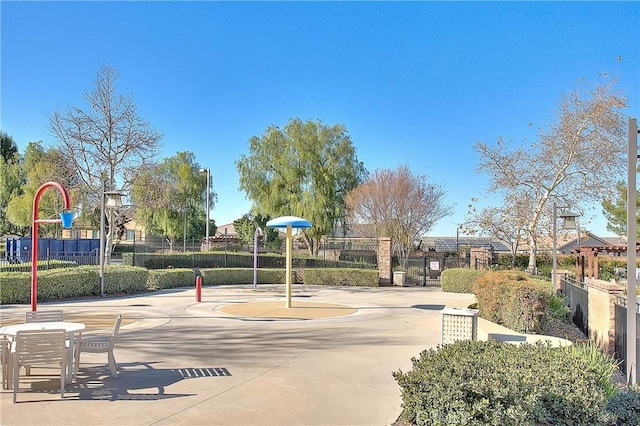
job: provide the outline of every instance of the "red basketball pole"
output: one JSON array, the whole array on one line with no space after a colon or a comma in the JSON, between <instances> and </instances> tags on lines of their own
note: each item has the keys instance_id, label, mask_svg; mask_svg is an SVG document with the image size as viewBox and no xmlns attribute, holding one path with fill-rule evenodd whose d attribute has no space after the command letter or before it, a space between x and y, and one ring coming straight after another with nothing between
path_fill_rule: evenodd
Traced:
<instances>
[{"instance_id":1,"label":"red basketball pole","mask_svg":"<svg viewBox=\"0 0 640 426\"><path fill-rule=\"evenodd\" d=\"M35 313L37 306L37 281L38 237L38 224L43 223L62 223L61 219L38 219L38 215L39 199L46 188L53 187L57 188L62 195L65 209L69 209L71 205L69 196L66 190L57 182L47 182L40 186L34 197L33 208L32 235L31 273L31 310Z\"/></svg>"}]
</instances>

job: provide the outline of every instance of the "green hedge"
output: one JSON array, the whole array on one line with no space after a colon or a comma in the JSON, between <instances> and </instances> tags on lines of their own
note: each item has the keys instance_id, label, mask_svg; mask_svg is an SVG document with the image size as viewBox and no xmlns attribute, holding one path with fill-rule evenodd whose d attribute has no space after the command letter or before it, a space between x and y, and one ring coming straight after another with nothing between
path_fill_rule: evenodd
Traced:
<instances>
[{"instance_id":1,"label":"green hedge","mask_svg":"<svg viewBox=\"0 0 640 426\"><path fill-rule=\"evenodd\" d=\"M51 301L70 298L84 297L91 295L99 294L99 273L97 268L87 267L38 271L37 296L37 301ZM14 304L31 303L31 274L27 272L15 272L11 273L2 273L2 282L0 294L0 304Z\"/></svg>"},{"instance_id":2,"label":"green hedge","mask_svg":"<svg viewBox=\"0 0 640 426\"><path fill-rule=\"evenodd\" d=\"M100 281L99 266L81 266L73 268L38 271L38 280L37 301L51 301L100 295ZM147 290L147 279L150 272L143 268L119 266L105 266L104 287L105 294L117 294L138 292ZM0 304L12 304L29 303L31 299L31 274L24 272L2 273L2 285L0 293Z\"/></svg>"},{"instance_id":3,"label":"green hedge","mask_svg":"<svg viewBox=\"0 0 640 426\"><path fill-rule=\"evenodd\" d=\"M403 410L402 417L411 424L422 425L579 425L608 424L605 409L607 397L599 382L599 374L590 363L573 352L544 345L514 345L491 341L461 341L422 352L418 358L412 358L413 369L405 374L400 370L392 374L401 388Z\"/></svg>"},{"instance_id":4,"label":"green hedge","mask_svg":"<svg viewBox=\"0 0 640 426\"><path fill-rule=\"evenodd\" d=\"M144 268L128 266L105 266L104 291L106 295L125 294L179 287L191 287L195 285L195 273L192 269L182 268L173 268L161 270L148 270ZM99 266L81 266L73 268L43 271L38 272L38 301L46 301L95 296L100 296ZM355 269L340 269L329 268L321 269L293 270L293 282L312 284L378 286L378 272L373 270ZM24 272L2 273L2 282L0 294L0 304L14 304L29 303L31 295L30 273ZM253 268L209 268L200 270L204 285L240 285L253 283ZM286 269L268 269L262 268L257 270L257 281L261 284L285 284Z\"/></svg>"},{"instance_id":5,"label":"green hedge","mask_svg":"<svg viewBox=\"0 0 640 426\"><path fill-rule=\"evenodd\" d=\"M204 285L234 285L249 284L253 283L253 276L254 270L247 268L210 268L208 269L200 269ZM257 283L262 284L281 284L285 283L286 269L261 269L257 269Z\"/></svg>"},{"instance_id":6,"label":"green hedge","mask_svg":"<svg viewBox=\"0 0 640 426\"><path fill-rule=\"evenodd\" d=\"M550 304L551 290L547 282L530 278L528 274L520 271L488 271L477 277L473 290L478 302L479 315L488 320L505 326L519 332L530 333L540 332Z\"/></svg>"},{"instance_id":7,"label":"green hedge","mask_svg":"<svg viewBox=\"0 0 640 426\"><path fill-rule=\"evenodd\" d=\"M483 273L483 271L463 268L453 268L442 271L441 276L441 286L443 291L457 293L472 293L476 278Z\"/></svg>"},{"instance_id":8,"label":"green hedge","mask_svg":"<svg viewBox=\"0 0 640 426\"><path fill-rule=\"evenodd\" d=\"M104 287L105 294L125 294L141 292L147 290L147 281L149 277L149 271L144 268L125 266L105 266Z\"/></svg>"},{"instance_id":9,"label":"green hedge","mask_svg":"<svg viewBox=\"0 0 640 426\"><path fill-rule=\"evenodd\" d=\"M146 284L146 289L151 290L158 290L170 288L195 286L195 272L191 269L183 268L179 269L150 270Z\"/></svg>"},{"instance_id":10,"label":"green hedge","mask_svg":"<svg viewBox=\"0 0 640 426\"><path fill-rule=\"evenodd\" d=\"M179 268L253 268L254 258L252 253L209 252L205 253L123 253L123 264L144 267L150 269ZM292 260L292 268L356 268L375 269L377 266L362 262L353 262L322 259L311 257L295 256ZM286 268L286 257L279 254L266 253L258 255L258 264L260 268Z\"/></svg>"},{"instance_id":11,"label":"green hedge","mask_svg":"<svg viewBox=\"0 0 640 426\"><path fill-rule=\"evenodd\" d=\"M379 272L375 270L360 269L354 268L349 269L343 268L339 269L331 268L316 268L312 269L303 269L303 281L305 285L329 285L352 286L364 286L377 287L379 284Z\"/></svg>"}]
</instances>

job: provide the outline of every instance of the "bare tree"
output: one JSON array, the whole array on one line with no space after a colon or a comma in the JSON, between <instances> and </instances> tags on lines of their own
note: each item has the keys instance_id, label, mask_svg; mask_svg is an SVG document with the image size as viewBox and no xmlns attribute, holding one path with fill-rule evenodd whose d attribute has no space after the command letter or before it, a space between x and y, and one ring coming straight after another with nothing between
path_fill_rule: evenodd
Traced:
<instances>
[{"instance_id":1,"label":"bare tree","mask_svg":"<svg viewBox=\"0 0 640 426\"><path fill-rule=\"evenodd\" d=\"M350 215L350 219L353 223L368 224L370 227L359 227L359 229L372 228L376 235L362 235L366 237L392 237L394 253L400 258L401 264L405 267L407 257L413 248L416 240L430 230L437 221L452 213L452 207L443 204L445 192L442 186L435 184L429 183L427 176L413 175L407 165L402 165L394 170L384 169L376 170L369 179L348 194L346 201Z\"/></svg>"},{"instance_id":2,"label":"bare tree","mask_svg":"<svg viewBox=\"0 0 640 426\"><path fill-rule=\"evenodd\" d=\"M540 132L538 141L529 146L511 147L500 137L494 147L477 141L473 146L480 155L478 171L488 173L490 180L489 191L502 195L506 209L521 217L530 246L529 270L534 271L536 267L537 239L539 235L548 233L547 229L541 229L543 224L551 224L549 217L553 200L560 206L570 206L579 212L581 203L598 201L615 189L615 183L624 169L625 139L625 122L621 110L626 107L626 98L620 93L614 91L614 82L605 77L602 83L596 85L589 91L589 85L582 79L575 90L562 96L557 113L556 122ZM516 204L523 205L527 208L515 208Z\"/></svg>"},{"instance_id":3,"label":"bare tree","mask_svg":"<svg viewBox=\"0 0 640 426\"><path fill-rule=\"evenodd\" d=\"M91 91L83 94L88 107L84 108L70 106L62 111L56 111L50 115L50 129L59 142L59 148L73 164L81 181L80 190L84 192L83 201L99 205L100 192L103 179L106 179L107 189L128 189L130 185L129 178L133 176L135 168L147 163L155 157L162 135L137 115L137 106L131 97L127 97L118 93L118 72L107 64L99 69ZM107 248L109 253L113 234L113 229L108 218Z\"/></svg>"},{"instance_id":4,"label":"bare tree","mask_svg":"<svg viewBox=\"0 0 640 426\"><path fill-rule=\"evenodd\" d=\"M474 198L469 206L469 210L464 225L466 232L472 234L487 235L508 244L510 248L512 259L512 266L514 265L519 246L526 236L525 229L526 229L527 213L530 211L526 200L510 200L500 207L486 207L477 212L474 203L478 200Z\"/></svg>"}]
</instances>

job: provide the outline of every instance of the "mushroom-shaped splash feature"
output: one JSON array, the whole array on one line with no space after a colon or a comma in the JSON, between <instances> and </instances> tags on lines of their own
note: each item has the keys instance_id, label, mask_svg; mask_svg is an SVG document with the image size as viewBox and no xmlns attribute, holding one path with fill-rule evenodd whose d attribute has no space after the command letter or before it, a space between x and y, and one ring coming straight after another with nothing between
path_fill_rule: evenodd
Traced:
<instances>
[{"instance_id":1,"label":"mushroom-shaped splash feature","mask_svg":"<svg viewBox=\"0 0 640 426\"><path fill-rule=\"evenodd\" d=\"M285 279L286 283L286 307L291 308L291 280L293 235L292 230L294 228L310 228L312 225L310 221L299 217L291 216L284 216L272 219L267 222L266 226L273 228L286 229L286 275Z\"/></svg>"}]
</instances>

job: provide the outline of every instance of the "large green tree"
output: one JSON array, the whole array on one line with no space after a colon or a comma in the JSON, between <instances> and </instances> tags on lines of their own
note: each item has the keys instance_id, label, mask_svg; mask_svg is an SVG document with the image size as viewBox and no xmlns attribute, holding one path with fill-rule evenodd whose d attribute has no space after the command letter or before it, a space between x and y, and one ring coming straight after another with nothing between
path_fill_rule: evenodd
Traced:
<instances>
[{"instance_id":1,"label":"large green tree","mask_svg":"<svg viewBox=\"0 0 640 426\"><path fill-rule=\"evenodd\" d=\"M262 135L252 137L249 142L249 153L240 157L236 164L240 176L239 186L253 202L255 211L265 216L275 217L287 215L301 216L312 222L312 227L303 231L302 235L311 254L318 254L319 240L323 235L331 234L335 226L344 221L346 214L345 198L348 192L361 183L366 174L364 166L357 158L355 148L344 125L327 126L320 121L292 119L282 128L269 126Z\"/></svg>"},{"instance_id":2,"label":"large green tree","mask_svg":"<svg viewBox=\"0 0 640 426\"><path fill-rule=\"evenodd\" d=\"M25 181L24 174L20 164L20 158L18 149L16 144L11 136L0 130L0 146L1 150L0 161L0 235L11 233L16 233L24 236L25 228L16 225L7 219L7 209L10 199L20 195Z\"/></svg>"},{"instance_id":3,"label":"large green tree","mask_svg":"<svg viewBox=\"0 0 640 426\"><path fill-rule=\"evenodd\" d=\"M616 194L605 198L602 204L604 217L607 219L607 230L615 233L620 236L627 234L627 185L623 182L619 182L616 186ZM637 227L637 237L640 238L640 216L636 215ZM637 192L636 205L640 211L640 192ZM638 172L640 172L640 168L638 168Z\"/></svg>"},{"instance_id":4,"label":"large green tree","mask_svg":"<svg viewBox=\"0 0 640 426\"><path fill-rule=\"evenodd\" d=\"M196 229L203 229L197 224L205 221L203 209L207 185L205 175L199 172L200 166L196 163L194 154L187 152L178 152L175 156L164 159L160 164L147 166L137 172L132 184L132 197L136 210L135 216L136 220L145 225L149 233L158 233L166 239L172 251L177 239L184 236L188 237L192 235ZM216 194L212 192L211 198L215 204Z\"/></svg>"},{"instance_id":5,"label":"large green tree","mask_svg":"<svg viewBox=\"0 0 640 426\"><path fill-rule=\"evenodd\" d=\"M27 230L31 228L33 216L33 203L36 192L41 185L49 181L54 181L59 183L68 191L72 201L76 200L77 176L66 160L64 155L56 148L44 148L41 142L30 142L20 162L20 167L24 176L24 181L20 189L10 197L6 210L7 218L15 227ZM56 217L63 207L61 196L58 191L49 190L42 193L39 203L38 218L51 218ZM38 228L45 236L55 236L60 229L54 225L43 225Z\"/></svg>"},{"instance_id":6,"label":"large green tree","mask_svg":"<svg viewBox=\"0 0 640 426\"><path fill-rule=\"evenodd\" d=\"M536 267L536 257L539 237L550 233L552 207L554 202L559 206L579 210L582 204L600 202L611 192L624 169L626 145L626 121L622 111L626 106L626 99L623 94L615 90L615 82L605 76L601 82L592 86L582 80L574 91L562 95L554 123L539 132L537 141L531 144L513 147L501 137L495 145L477 142L473 145L480 156L478 171L488 174L490 181L489 192L503 198L503 203L513 214L522 215L521 220L512 220L511 223L525 223L524 230L530 246L529 270L534 271Z\"/></svg>"},{"instance_id":7,"label":"large green tree","mask_svg":"<svg viewBox=\"0 0 640 426\"><path fill-rule=\"evenodd\" d=\"M233 223L236 233L241 241L249 246L253 246L256 229L260 228L263 234L258 236L258 245L266 245L279 244L279 234L277 229L266 227L266 223L270 218L259 214L255 215L250 213L244 215L239 219L235 220Z\"/></svg>"}]
</instances>

